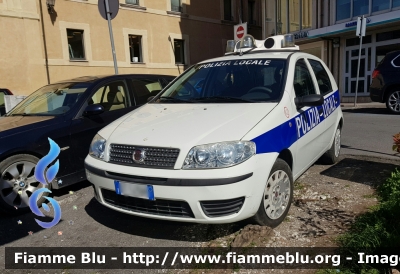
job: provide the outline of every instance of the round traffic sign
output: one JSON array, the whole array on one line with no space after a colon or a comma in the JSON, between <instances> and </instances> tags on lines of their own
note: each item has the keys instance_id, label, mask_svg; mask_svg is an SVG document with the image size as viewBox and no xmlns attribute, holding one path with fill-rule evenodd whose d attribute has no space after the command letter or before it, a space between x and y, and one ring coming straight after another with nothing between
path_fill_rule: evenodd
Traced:
<instances>
[{"instance_id":1,"label":"round traffic sign","mask_svg":"<svg viewBox=\"0 0 400 274\"><path fill-rule=\"evenodd\" d=\"M236 34L237 38L241 39L244 35L244 28L241 26L240 25L237 29Z\"/></svg>"},{"instance_id":2,"label":"round traffic sign","mask_svg":"<svg viewBox=\"0 0 400 274\"><path fill-rule=\"evenodd\" d=\"M98 7L100 14L104 19L108 20L107 17L106 5L105 1L108 1L109 7L110 19L114 19L118 13L119 9L119 0L98 0Z\"/></svg>"}]
</instances>

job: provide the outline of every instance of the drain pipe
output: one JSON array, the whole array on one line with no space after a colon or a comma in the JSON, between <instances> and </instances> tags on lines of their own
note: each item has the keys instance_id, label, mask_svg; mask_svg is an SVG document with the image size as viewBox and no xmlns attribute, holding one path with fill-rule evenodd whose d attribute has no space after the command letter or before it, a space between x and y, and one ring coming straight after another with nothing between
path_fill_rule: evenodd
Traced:
<instances>
[{"instance_id":1,"label":"drain pipe","mask_svg":"<svg viewBox=\"0 0 400 274\"><path fill-rule=\"evenodd\" d=\"M39 0L40 11L41 21L42 30L43 38L44 49L45 59L45 63L47 79L47 83L50 84L49 66L48 61L48 57L47 48L45 32L43 16L42 1L43 0Z\"/></svg>"}]
</instances>

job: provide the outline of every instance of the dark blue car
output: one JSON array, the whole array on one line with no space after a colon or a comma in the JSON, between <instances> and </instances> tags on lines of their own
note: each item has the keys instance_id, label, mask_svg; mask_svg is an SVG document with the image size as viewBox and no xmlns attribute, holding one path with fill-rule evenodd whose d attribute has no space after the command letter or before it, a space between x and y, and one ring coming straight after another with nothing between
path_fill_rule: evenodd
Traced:
<instances>
[{"instance_id":1,"label":"dark blue car","mask_svg":"<svg viewBox=\"0 0 400 274\"><path fill-rule=\"evenodd\" d=\"M0 210L10 214L22 212L29 210L28 202L29 198L36 189L44 186L35 179L34 172L37 162L48 153L50 148L48 138L54 140L62 150L58 156L60 167L57 176L48 188L57 189L85 180L84 163L91 141L99 130L113 121L136 108L146 103L148 98L155 95L175 78L174 76L154 75L116 75L103 77L83 77L44 86L29 96L4 116L0 118Z\"/></svg>"}]
</instances>

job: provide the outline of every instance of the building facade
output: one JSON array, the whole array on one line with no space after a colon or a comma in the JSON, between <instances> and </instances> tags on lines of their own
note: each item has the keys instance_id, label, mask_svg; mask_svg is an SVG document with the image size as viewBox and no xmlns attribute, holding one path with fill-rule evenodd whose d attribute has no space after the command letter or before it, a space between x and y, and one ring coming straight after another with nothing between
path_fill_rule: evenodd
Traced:
<instances>
[{"instance_id":1,"label":"building facade","mask_svg":"<svg viewBox=\"0 0 400 274\"><path fill-rule=\"evenodd\" d=\"M360 67L357 97L357 102L370 102L368 88L371 82L371 75L378 62L389 52L395 50L400 50L400 0L333 0L329 1L321 0L263 0L263 38L276 34L294 33L301 50L308 52L322 58L331 70L339 86L342 102L354 102L357 76L359 49L360 40L356 33L357 18L364 15L367 19L366 35L363 39L361 52Z\"/></svg>"},{"instance_id":2,"label":"building facade","mask_svg":"<svg viewBox=\"0 0 400 274\"><path fill-rule=\"evenodd\" d=\"M114 66L107 20L100 16L97 0L0 0L0 87L8 88L15 94L28 95L38 88L46 84L81 76L114 74ZM262 31L261 0L120 0L118 14L112 21L115 50L119 73L145 73L178 75L191 65L205 59L221 56L225 51L227 40L233 39L233 26L241 22L249 22L248 32L261 40Z\"/></svg>"}]
</instances>

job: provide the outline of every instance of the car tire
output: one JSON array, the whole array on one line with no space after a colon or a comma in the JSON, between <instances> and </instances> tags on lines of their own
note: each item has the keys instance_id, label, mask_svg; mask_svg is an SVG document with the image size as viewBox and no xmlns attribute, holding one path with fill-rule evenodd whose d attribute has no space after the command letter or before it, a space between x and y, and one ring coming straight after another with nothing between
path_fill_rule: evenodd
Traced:
<instances>
[{"instance_id":1,"label":"car tire","mask_svg":"<svg viewBox=\"0 0 400 274\"><path fill-rule=\"evenodd\" d=\"M332 165L338 162L340 153L341 145L341 128L342 127L338 126L335 132L335 136L334 137L333 142L329 150L323 155L321 159L324 164Z\"/></svg>"},{"instance_id":2,"label":"car tire","mask_svg":"<svg viewBox=\"0 0 400 274\"><path fill-rule=\"evenodd\" d=\"M18 155L14 155L0 162L0 211L9 215L18 215L30 211L29 202L29 198L33 192L40 188L46 187L50 188L50 186L45 186L36 180L34 173L35 167L39 160L37 157L26 154L20 154ZM50 193L45 192L38 201L38 205L40 205L45 201L45 197Z\"/></svg>"},{"instance_id":3,"label":"car tire","mask_svg":"<svg viewBox=\"0 0 400 274\"><path fill-rule=\"evenodd\" d=\"M293 178L291 170L287 163L281 159L278 158L271 169L270 174L264 188L261 202L257 212L252 218L252 221L260 225L274 228L281 224L287 215L291 205L293 197Z\"/></svg>"},{"instance_id":4,"label":"car tire","mask_svg":"<svg viewBox=\"0 0 400 274\"><path fill-rule=\"evenodd\" d=\"M386 98L386 106L389 111L394 114L400 114L400 88L396 88L398 89L394 89L389 92Z\"/></svg>"}]
</instances>

